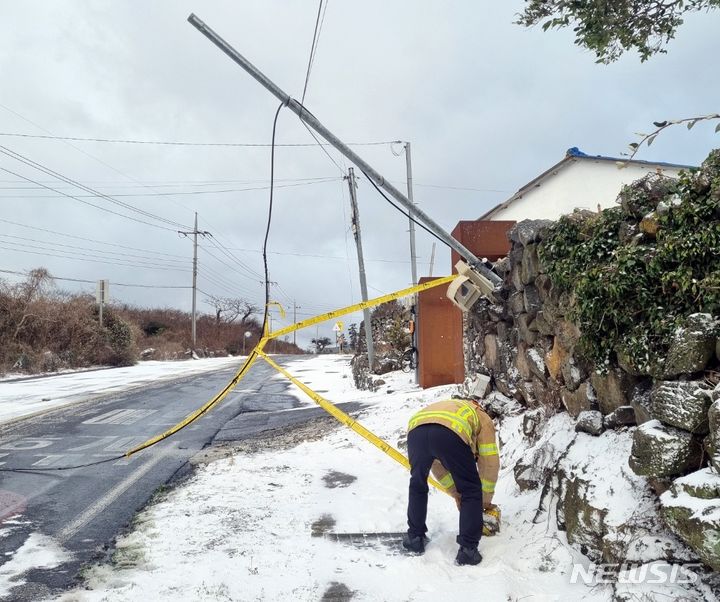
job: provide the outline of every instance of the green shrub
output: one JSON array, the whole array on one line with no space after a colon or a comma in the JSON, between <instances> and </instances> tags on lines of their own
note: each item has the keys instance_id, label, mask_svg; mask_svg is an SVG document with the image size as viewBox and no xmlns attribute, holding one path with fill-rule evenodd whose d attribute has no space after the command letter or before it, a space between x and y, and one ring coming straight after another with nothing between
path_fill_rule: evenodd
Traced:
<instances>
[{"instance_id":1,"label":"green shrub","mask_svg":"<svg viewBox=\"0 0 720 602\"><path fill-rule=\"evenodd\" d=\"M691 313L706 312L716 316L720 311L720 151L714 150L699 169L681 173L678 181L651 175L623 189L619 197L620 205L597 213L579 212L561 218L550 230L540 248L540 258L557 291L568 292L571 302L569 314L583 332L579 350L596 365L610 365L619 353L633 365L650 374L666 354L674 331ZM639 233L639 221L650 212L659 227L656 235Z\"/></svg>"}]
</instances>

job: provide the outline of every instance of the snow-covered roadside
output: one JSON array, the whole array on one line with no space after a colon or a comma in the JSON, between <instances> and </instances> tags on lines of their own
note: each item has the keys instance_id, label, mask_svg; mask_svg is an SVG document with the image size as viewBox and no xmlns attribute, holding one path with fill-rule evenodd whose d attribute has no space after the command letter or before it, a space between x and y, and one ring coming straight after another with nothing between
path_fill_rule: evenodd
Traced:
<instances>
[{"instance_id":1,"label":"snow-covered roadside","mask_svg":"<svg viewBox=\"0 0 720 602\"><path fill-rule=\"evenodd\" d=\"M431 492L429 508L430 545L423 557L405 556L383 546L359 547L311 536L311 532L329 526L336 532L383 532L404 530L408 474L404 469L354 433L341 426L320 439L312 438L288 449L276 449L278 442L268 441L269 449L251 454L246 450L204 466L187 482L138 515L134 531L119 540L114 564L97 566L88 572L87 590L77 590L60 597L63 602L139 600L299 600L338 599L368 600L435 600L472 599L501 600L611 600L612 588L569 583L573 561L587 562L550 523L532 524L539 493L518 494L509 460L519 453L512 442L517 442L521 419L508 419L504 427L506 466L502 471L496 500L503 510L503 533L480 543L485 560L479 567L458 567L452 564L456 550L457 509L443 493ZM289 370L334 401L363 400L368 406L358 420L393 445L404 439L407 419L421 405L450 395L455 387L440 387L423 391L412 385L408 374L394 373L383 377L388 383L376 394L352 390L347 360L331 356L290 361Z\"/></svg>"},{"instance_id":2,"label":"snow-covered roadside","mask_svg":"<svg viewBox=\"0 0 720 602\"><path fill-rule=\"evenodd\" d=\"M235 366L239 367L245 358L237 357L212 358L182 361L144 361L133 366L86 372L72 372L36 379L11 382L0 382L0 423L55 408L73 402L81 401L98 395L121 391L128 388L194 374L212 371Z\"/></svg>"},{"instance_id":3,"label":"snow-covered roadside","mask_svg":"<svg viewBox=\"0 0 720 602\"><path fill-rule=\"evenodd\" d=\"M569 583L573 561L587 564L587 560L567 545L565 536L551 520L533 523L540 492L519 493L512 474L513 463L523 453L522 418L506 418L501 429L503 464L496 500L503 510L502 534L480 542L485 561L478 567L455 567L457 511L453 502L442 493L431 492L429 508L430 543L424 557L409 557L382 546L358 547L311 536L311 531L329 527L336 532L404 531L408 477L404 469L345 427L314 435L310 430L306 441L283 450L280 434L266 440L266 450L248 454L247 448L199 469L192 478L138 515L133 531L119 540L113 564L96 566L87 572L87 587L59 596L62 602L153 600L319 600L340 600L413 600L485 599L490 601L541 600L612 600L612 587ZM404 437L408 417L425 403L451 395L453 387L443 387L422 391L410 384L410 375L399 373L383 376L387 383L376 395L352 390L346 358L320 357L290 361L289 370L333 401L363 400L368 406L359 419L364 425L396 446ZM676 599L687 592L662 585L662 599ZM655 600L651 590L636 589L637 600Z\"/></svg>"}]
</instances>

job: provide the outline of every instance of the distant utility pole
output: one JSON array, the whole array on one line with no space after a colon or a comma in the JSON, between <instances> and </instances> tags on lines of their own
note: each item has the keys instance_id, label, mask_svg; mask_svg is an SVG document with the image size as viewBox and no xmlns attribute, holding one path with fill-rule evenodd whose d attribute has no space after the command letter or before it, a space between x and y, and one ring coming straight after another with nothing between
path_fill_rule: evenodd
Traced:
<instances>
[{"instance_id":1,"label":"distant utility pole","mask_svg":"<svg viewBox=\"0 0 720 602\"><path fill-rule=\"evenodd\" d=\"M430 260L429 273L429 277L432 277L434 265L435 253L436 243L433 242L432 245L431 256Z\"/></svg>"},{"instance_id":2,"label":"distant utility pole","mask_svg":"<svg viewBox=\"0 0 720 602\"><path fill-rule=\"evenodd\" d=\"M417 275L417 261L415 239L415 216L413 210L409 209L409 229L410 245L411 265L412 283L414 287L418 282ZM404 147L405 147L406 163L407 183L408 199L414 207L412 180L411 142L405 142Z\"/></svg>"},{"instance_id":3,"label":"distant utility pole","mask_svg":"<svg viewBox=\"0 0 720 602\"><path fill-rule=\"evenodd\" d=\"M180 234L187 237L192 234L193 236L193 265L192 288L192 331L191 335L192 343L191 342L192 351L194 352L196 348L196 304L197 282L197 275L198 271L197 266L197 246L198 235L205 236L211 234L207 231L198 231L198 215L195 211L194 226L194 230L190 232L184 231L177 231Z\"/></svg>"},{"instance_id":4,"label":"distant utility pole","mask_svg":"<svg viewBox=\"0 0 720 602\"><path fill-rule=\"evenodd\" d=\"M359 214L356 193L357 186L355 181L354 168L349 168L347 179L349 187L352 212L351 213L352 227L357 249L362 300L367 302L368 296L363 254L361 236ZM375 359L370 312L366 307L363 311L369 368L372 373Z\"/></svg>"},{"instance_id":5,"label":"distant utility pole","mask_svg":"<svg viewBox=\"0 0 720 602\"><path fill-rule=\"evenodd\" d=\"M293 323L297 323L297 313L296 313L298 308L302 309L302 308L296 305L296 302L293 298ZM293 345L296 345L296 331L293 331Z\"/></svg>"}]
</instances>

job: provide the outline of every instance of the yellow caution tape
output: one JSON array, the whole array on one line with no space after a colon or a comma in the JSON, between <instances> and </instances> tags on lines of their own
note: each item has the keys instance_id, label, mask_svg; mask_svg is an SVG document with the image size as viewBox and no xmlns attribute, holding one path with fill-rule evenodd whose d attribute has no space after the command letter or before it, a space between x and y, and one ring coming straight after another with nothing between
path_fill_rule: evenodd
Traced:
<instances>
[{"instance_id":1,"label":"yellow caution tape","mask_svg":"<svg viewBox=\"0 0 720 602\"><path fill-rule=\"evenodd\" d=\"M238 371L227 385L209 401L201 407L190 414L179 423L164 432L129 450L124 455L128 457L161 441L173 435L199 418L206 413L227 396L243 378L257 359L268 339L264 337L261 339Z\"/></svg>"},{"instance_id":2,"label":"yellow caution tape","mask_svg":"<svg viewBox=\"0 0 720 602\"><path fill-rule=\"evenodd\" d=\"M263 333L264 335L250 354L243 365L228 384L208 402L190 414L180 422L166 431L127 451L125 455L128 457L161 441L171 436L201 417L226 397L231 392L244 376L259 356L269 359L262 351L269 340L337 317L375 306L451 282L457 276L453 275L436 279L429 282L404 289L363 302L310 318L274 332L270 333L266 322ZM396 451L406 463L407 459ZM280 304L275 301L270 304Z\"/></svg>"},{"instance_id":3,"label":"yellow caution tape","mask_svg":"<svg viewBox=\"0 0 720 602\"><path fill-rule=\"evenodd\" d=\"M287 316L285 310L283 306L280 302L274 301L269 301L266 306L277 306L280 314L283 319Z\"/></svg>"},{"instance_id":4,"label":"yellow caution tape","mask_svg":"<svg viewBox=\"0 0 720 602\"><path fill-rule=\"evenodd\" d=\"M362 302L310 318L273 332L269 334L269 338L276 338L310 326L364 309L374 307L381 304L449 283L457 277L457 274L449 276L443 277L426 283L400 290L396 292Z\"/></svg>"},{"instance_id":5,"label":"yellow caution tape","mask_svg":"<svg viewBox=\"0 0 720 602\"><path fill-rule=\"evenodd\" d=\"M408 459L401 453L336 406L293 376L286 370L280 366L262 351L257 351L258 355L306 394L325 411L357 433L366 440L377 447L390 457L409 470L410 466ZM449 491L433 478L428 476L428 483L448 495L452 495Z\"/></svg>"}]
</instances>

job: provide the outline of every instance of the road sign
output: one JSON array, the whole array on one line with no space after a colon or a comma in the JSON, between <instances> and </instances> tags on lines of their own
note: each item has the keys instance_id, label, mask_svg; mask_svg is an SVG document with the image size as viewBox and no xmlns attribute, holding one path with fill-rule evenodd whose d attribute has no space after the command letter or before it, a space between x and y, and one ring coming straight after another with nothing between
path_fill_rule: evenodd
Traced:
<instances>
[{"instance_id":1,"label":"road sign","mask_svg":"<svg viewBox=\"0 0 720 602\"><path fill-rule=\"evenodd\" d=\"M344 326L343 322L339 321L334 324L333 329L334 332L340 332L342 331Z\"/></svg>"},{"instance_id":2,"label":"road sign","mask_svg":"<svg viewBox=\"0 0 720 602\"><path fill-rule=\"evenodd\" d=\"M96 302L99 304L105 304L109 303L109 280L98 280L96 287Z\"/></svg>"}]
</instances>

